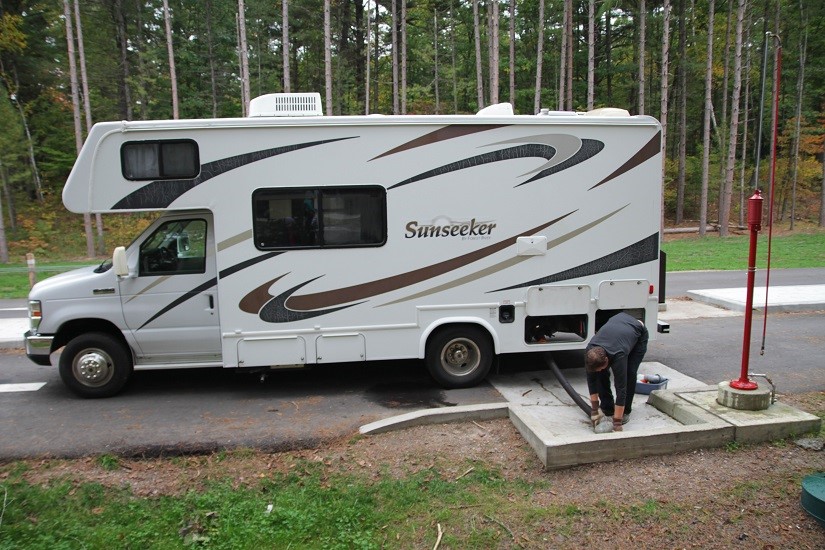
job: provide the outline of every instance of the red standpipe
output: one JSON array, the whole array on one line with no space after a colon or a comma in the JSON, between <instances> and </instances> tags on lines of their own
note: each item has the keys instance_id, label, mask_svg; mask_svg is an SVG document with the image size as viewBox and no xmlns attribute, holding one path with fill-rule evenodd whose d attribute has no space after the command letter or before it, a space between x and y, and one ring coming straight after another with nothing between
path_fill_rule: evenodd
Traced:
<instances>
[{"instance_id":1,"label":"red standpipe","mask_svg":"<svg viewBox=\"0 0 825 550\"><path fill-rule=\"evenodd\" d=\"M745 320L741 369L739 379L730 381L730 387L741 390L756 390L759 385L748 377L752 319L753 299L756 265L757 238L761 225L763 198L760 190L756 189L753 196L749 198L747 215L750 234L745 312Z\"/></svg>"}]
</instances>

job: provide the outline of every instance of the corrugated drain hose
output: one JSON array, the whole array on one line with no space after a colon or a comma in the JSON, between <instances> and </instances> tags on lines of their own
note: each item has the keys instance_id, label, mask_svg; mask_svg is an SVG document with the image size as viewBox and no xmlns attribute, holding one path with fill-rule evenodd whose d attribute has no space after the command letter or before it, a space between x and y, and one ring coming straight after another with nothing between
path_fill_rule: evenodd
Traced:
<instances>
[{"instance_id":1,"label":"corrugated drain hose","mask_svg":"<svg viewBox=\"0 0 825 550\"><path fill-rule=\"evenodd\" d=\"M577 393L563 375L549 352L541 353L545 362L551 371L568 394L584 412L589 417L591 413L591 406L590 402L585 400L581 395Z\"/></svg>"}]
</instances>

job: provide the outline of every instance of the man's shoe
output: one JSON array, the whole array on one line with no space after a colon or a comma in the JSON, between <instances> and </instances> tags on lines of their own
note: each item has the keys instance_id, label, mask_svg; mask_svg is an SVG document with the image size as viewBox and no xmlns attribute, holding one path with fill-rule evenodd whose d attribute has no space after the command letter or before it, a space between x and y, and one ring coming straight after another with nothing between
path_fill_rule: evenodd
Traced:
<instances>
[{"instance_id":1,"label":"man's shoe","mask_svg":"<svg viewBox=\"0 0 825 550\"><path fill-rule=\"evenodd\" d=\"M622 425L624 425L628 423L630 419L630 412L625 412L622 419Z\"/></svg>"}]
</instances>

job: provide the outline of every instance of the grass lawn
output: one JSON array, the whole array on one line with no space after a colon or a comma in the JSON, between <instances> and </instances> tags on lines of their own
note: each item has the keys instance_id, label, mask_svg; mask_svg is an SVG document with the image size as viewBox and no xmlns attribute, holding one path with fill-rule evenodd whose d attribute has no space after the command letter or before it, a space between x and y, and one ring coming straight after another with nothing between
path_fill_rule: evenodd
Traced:
<instances>
[{"instance_id":1,"label":"grass lawn","mask_svg":"<svg viewBox=\"0 0 825 550\"><path fill-rule=\"evenodd\" d=\"M712 270L744 270L748 268L749 235L725 237L712 236L683 238L670 240L666 239L662 246L667 255L667 271ZM805 268L825 266L825 231L811 233L799 233L780 235L774 235L771 247L771 268ZM764 268L767 264L768 243L767 234L763 231L759 236L757 246L757 268Z\"/></svg>"},{"instance_id":2,"label":"grass lawn","mask_svg":"<svg viewBox=\"0 0 825 550\"><path fill-rule=\"evenodd\" d=\"M18 263L0 264L0 299L11 299L26 298L30 288L28 268L25 262ZM79 267L91 265L97 265L101 262L88 261L76 262L64 261L62 262L46 262L37 264L36 280L39 281L59 273L68 271Z\"/></svg>"}]
</instances>

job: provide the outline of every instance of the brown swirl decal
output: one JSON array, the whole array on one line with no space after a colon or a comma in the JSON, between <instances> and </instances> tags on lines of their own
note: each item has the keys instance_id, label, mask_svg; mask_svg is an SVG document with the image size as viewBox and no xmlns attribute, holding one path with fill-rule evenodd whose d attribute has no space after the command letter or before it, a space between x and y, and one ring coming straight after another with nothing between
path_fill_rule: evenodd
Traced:
<instances>
[{"instance_id":1,"label":"brown swirl decal","mask_svg":"<svg viewBox=\"0 0 825 550\"><path fill-rule=\"evenodd\" d=\"M658 154L661 150L661 132L658 132L648 143L620 167L598 183L589 189L590 190L600 186L642 164L642 163Z\"/></svg>"},{"instance_id":2,"label":"brown swirl decal","mask_svg":"<svg viewBox=\"0 0 825 550\"><path fill-rule=\"evenodd\" d=\"M267 290L276 279L262 285L245 296L241 301L245 306L247 312L259 312L262 320L273 323L289 322L325 314L352 306L374 296L411 286L455 270L480 260L515 244L518 237L533 235L560 221L574 212L570 212L555 219L476 251L442 262L408 272L366 283L334 290L296 296L291 294L318 278L304 282L276 296L270 296ZM266 304L260 304L267 294L271 299Z\"/></svg>"},{"instance_id":3,"label":"brown swirl decal","mask_svg":"<svg viewBox=\"0 0 825 550\"><path fill-rule=\"evenodd\" d=\"M451 125L439 129L419 137L401 145L383 153L370 160L375 160L401 152L413 149L419 147L471 134L495 129L507 126L508 125Z\"/></svg>"}]
</instances>

